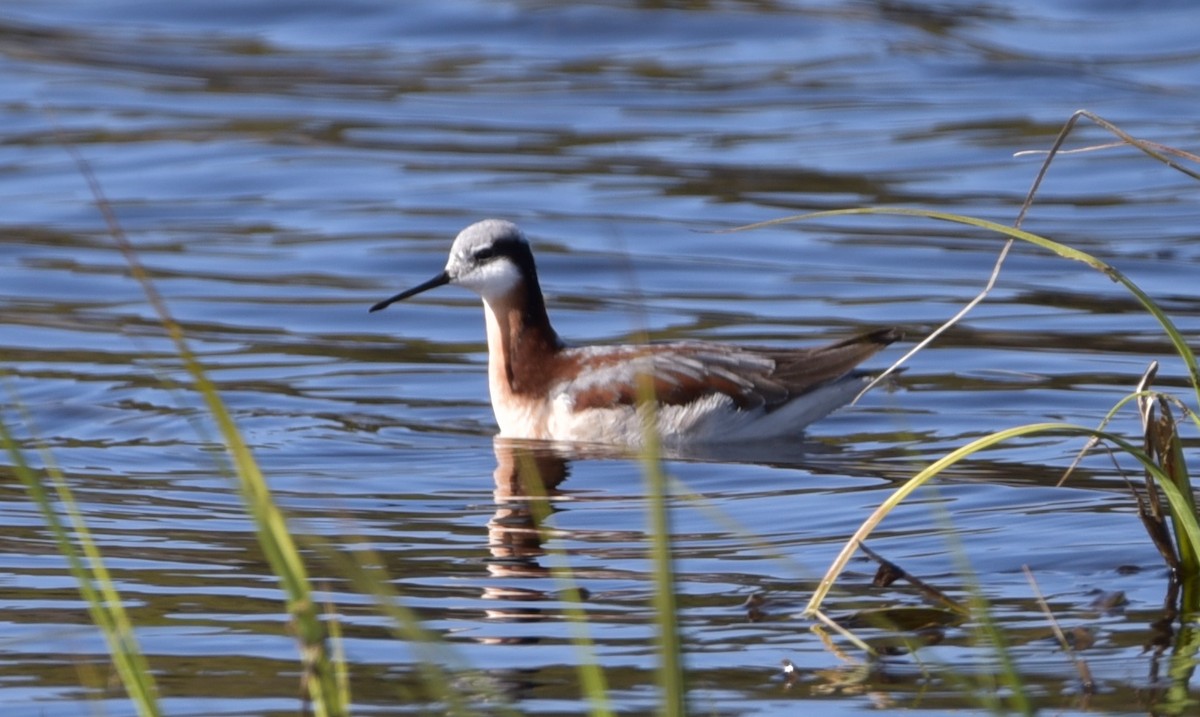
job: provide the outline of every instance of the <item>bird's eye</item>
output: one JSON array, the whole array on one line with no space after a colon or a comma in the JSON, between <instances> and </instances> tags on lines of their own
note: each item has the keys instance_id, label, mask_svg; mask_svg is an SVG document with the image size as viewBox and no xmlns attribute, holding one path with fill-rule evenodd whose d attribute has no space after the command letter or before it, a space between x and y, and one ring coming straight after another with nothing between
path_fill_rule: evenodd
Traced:
<instances>
[{"instance_id":1,"label":"bird's eye","mask_svg":"<svg viewBox=\"0 0 1200 717\"><path fill-rule=\"evenodd\" d=\"M475 251L472 258L477 262L490 260L496 255L494 247L484 247Z\"/></svg>"}]
</instances>

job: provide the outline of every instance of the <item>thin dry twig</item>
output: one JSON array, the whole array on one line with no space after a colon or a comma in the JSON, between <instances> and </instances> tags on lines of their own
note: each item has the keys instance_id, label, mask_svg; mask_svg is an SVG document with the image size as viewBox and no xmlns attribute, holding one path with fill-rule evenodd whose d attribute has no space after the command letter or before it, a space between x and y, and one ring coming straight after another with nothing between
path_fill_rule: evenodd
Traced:
<instances>
[{"instance_id":1,"label":"thin dry twig","mask_svg":"<svg viewBox=\"0 0 1200 717\"><path fill-rule=\"evenodd\" d=\"M877 562L881 567L889 570L897 578L905 580L915 587L920 593L934 604L938 604L946 607L956 613L966 616L970 616L970 610L940 589L923 581L902 568L894 562L888 560L870 548L864 543L860 542L858 547L869 557Z\"/></svg>"},{"instance_id":2,"label":"thin dry twig","mask_svg":"<svg viewBox=\"0 0 1200 717\"><path fill-rule=\"evenodd\" d=\"M1164 155L1169 155L1200 164L1200 155L1189 152L1167 145L1147 140L1137 139L1133 142L1126 141L1112 142L1065 150L1060 150L1057 154L1079 154L1127 146L1135 146L1149 148ZM1034 156L1047 154L1048 150L1021 150L1013 154L1014 157ZM1190 176L1196 177L1190 170L1171 164L1170 166ZM1089 114L1084 116L1095 117Z\"/></svg>"},{"instance_id":3,"label":"thin dry twig","mask_svg":"<svg viewBox=\"0 0 1200 717\"><path fill-rule=\"evenodd\" d=\"M1083 692L1088 695L1094 694L1095 683L1090 669L1085 660L1081 658L1067 639L1039 588L1035 578L1028 565L1023 565L1022 569L1033 591L1039 607L1047 619L1054 634L1065 653L1069 656L1079 675Z\"/></svg>"},{"instance_id":4,"label":"thin dry twig","mask_svg":"<svg viewBox=\"0 0 1200 717\"><path fill-rule=\"evenodd\" d=\"M1152 403L1148 399L1147 392L1157 374L1159 366L1158 361L1152 361L1137 384L1134 392L1139 395L1137 400L1142 424L1143 436L1146 432ZM1060 487L1065 484L1086 455L1102 442L1098 437L1092 436L1079 451L1075 458L1059 480L1056 486Z\"/></svg>"},{"instance_id":5,"label":"thin dry twig","mask_svg":"<svg viewBox=\"0 0 1200 717\"><path fill-rule=\"evenodd\" d=\"M859 392L851 403L852 405L891 374L895 373L910 358L922 350L955 324L971 311L989 295L996 283L1002 267L1013 244L1014 240L1010 238L1006 242L999 254L991 273L983 290L952 317L941 325L908 351L884 371L875 377Z\"/></svg>"},{"instance_id":6,"label":"thin dry twig","mask_svg":"<svg viewBox=\"0 0 1200 717\"><path fill-rule=\"evenodd\" d=\"M1173 156L1200 164L1200 156L1161 144L1133 137L1117 126L1088 110L1080 109L1073 113L1060 131L1050 149L1036 151L1045 154L1045 158L1023 202L1020 210L1013 224L1014 228L1020 229L1030 210L1037 194L1053 160L1058 154L1105 149L1131 145L1168 166L1200 181L1200 174L1170 159ZM1014 241L1010 237L1000 251L984 289L955 314L871 381L855 398L854 403L888 376L894 373L912 357L957 323L987 297L993 289ZM1121 142L1093 146L1077 150L1063 150L1062 146L1080 118L1086 118L1120 138ZM1028 152L1019 152L1018 157Z\"/></svg>"},{"instance_id":7,"label":"thin dry twig","mask_svg":"<svg viewBox=\"0 0 1200 717\"><path fill-rule=\"evenodd\" d=\"M874 657L878 656L876 650L849 630L842 626L838 622L819 610L816 610L811 613L811 617L815 618L818 622L850 642L860 649L863 653ZM817 631L819 626L814 624L810 629Z\"/></svg>"}]
</instances>

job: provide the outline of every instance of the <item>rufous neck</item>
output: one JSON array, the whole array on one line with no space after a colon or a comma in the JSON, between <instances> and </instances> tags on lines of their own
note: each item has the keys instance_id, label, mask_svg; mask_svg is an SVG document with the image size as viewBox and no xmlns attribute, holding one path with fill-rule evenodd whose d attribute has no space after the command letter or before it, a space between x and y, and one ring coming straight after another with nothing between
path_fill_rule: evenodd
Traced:
<instances>
[{"instance_id":1,"label":"rufous neck","mask_svg":"<svg viewBox=\"0 0 1200 717\"><path fill-rule=\"evenodd\" d=\"M564 344L551 325L540 289L535 278L520 285L505 295L484 300L488 339L490 381L494 383L501 380L510 392L517 394L533 391L545 383L547 371Z\"/></svg>"}]
</instances>

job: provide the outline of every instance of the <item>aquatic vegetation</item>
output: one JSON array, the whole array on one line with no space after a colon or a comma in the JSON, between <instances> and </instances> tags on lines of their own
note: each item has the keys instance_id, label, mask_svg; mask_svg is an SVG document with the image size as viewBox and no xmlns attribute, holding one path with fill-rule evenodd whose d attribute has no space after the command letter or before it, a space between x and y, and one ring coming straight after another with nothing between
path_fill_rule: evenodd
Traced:
<instances>
[{"instance_id":1,"label":"aquatic vegetation","mask_svg":"<svg viewBox=\"0 0 1200 717\"><path fill-rule=\"evenodd\" d=\"M818 585L803 614L830 626L837 623L822 611L823 604L851 558L886 517L918 489L953 466L1002 443L1029 436L1054 435L1087 437L1087 449L1101 444L1138 462L1145 475L1144 497L1134 494L1148 532L1171 571L1170 595L1176 595L1183 586L1179 612L1185 616L1200 611L1200 595L1195 588L1200 580L1200 526L1179 430L1170 407L1176 404L1200 429L1200 371L1196 355L1175 323L1153 298L1116 267L1091 254L1019 228L1033 203L1039 186L1069 133L1081 118L1091 119L1123 140L1114 146L1130 145L1172 168L1200 181L1200 174L1175 160L1180 159L1200 164L1200 157L1172 148L1132 137L1119 128L1088 111L1079 111L1068 121L1047 156L1014 226L944 212L897 208L864 208L811 213L740 227L735 231L828 216L885 215L923 218L978 228L1007 238L989 282L978 297L896 363L896 367L921 350L987 296L1014 241L1021 241L1044 249L1062 258L1082 262L1124 287L1160 326L1185 366L1196 403L1190 408L1183 399L1148 388L1156 367L1151 367L1136 391L1117 404L1098 428L1058 422L1036 423L994 432L946 454L903 483L865 520L846 543ZM1104 430L1117 411L1131 403L1138 407L1143 427L1142 442ZM1195 664L1196 636L1185 618L1174 657L1185 676ZM1174 708L1186 702L1186 676L1172 698ZM984 625L990 624L985 611L976 613ZM1167 512L1162 512L1160 495L1165 496Z\"/></svg>"},{"instance_id":2,"label":"aquatic vegetation","mask_svg":"<svg viewBox=\"0 0 1200 717\"><path fill-rule=\"evenodd\" d=\"M223 400L139 262L85 164L80 163L117 242L177 352L196 395L201 397L222 448L221 466L239 490L245 511L254 524L259 546L284 595L283 608L298 649L303 697L317 715L350 714L352 680L340 648L338 606L322 607L312 570L317 558L362 595L371 597L370 608L388 621L391 635L416 648L419 689L396 686L397 695L456 714L520 712L505 695L456 653L448 637L426 627L419 612L409 608L378 556L366 545L354 551L336 550L314 538L297 535ZM1136 407L1142 417L1143 435L1133 439L1108 430L1108 418L1097 428L1065 422L1040 422L991 433L949 453L908 479L863 523L818 585L804 613L873 656L894 645L856 635L857 626L829 615L824 607L851 557L894 508L949 469L1005 442L1041 435L1083 437L1137 462L1145 483L1135 495L1149 533L1176 578L1181 616L1197 611L1196 577L1200 575L1200 536L1177 410L1197 424L1197 409L1178 397L1152 390L1149 378L1109 413ZM701 705L688 705L687 641L681 632L671 511L681 494L664 469L653 432L648 430L646 446L640 455L648 498L647 542L654 592L646 601L655 621L658 711L672 716L705 711ZM102 557L88 541L84 516L73 508L69 493L57 494L70 517L71 527L56 524L58 512L40 491L40 479L18 452L12 455L20 477L42 509L63 553L70 561L95 623L108 635L112 658L127 693L143 715L160 714L152 665L142 656L111 580L104 576ZM962 692L995 710L1032 711L1032 700L1021 684L1021 671L1006 648L1004 624L993 618L977 577L963 557L957 575L967 587L968 600L956 599L930 581L918 588L936 604L930 609L896 606L852 615L866 627L880 626L898 635L905 654L920 655L923 629L969 625L1004 667L996 683L1008 689L1003 700L964 679ZM765 222L756 226L821 217L868 215L918 218L971 228L1008 240L997 263L997 270L1013 242L1020 241L1089 266L1123 286L1160 325L1189 371L1191 385L1200 403L1200 376L1195 355L1167 313L1144 291L1108 261L1020 228L960 215L915 209L866 208L815 213ZM574 673L591 714L612 714L611 683L589 634L587 598L565 550L547 550L555 560L550 572L557 582L559 611L571 623L571 642L578 655ZM518 494L509 498L528 507L531 530L550 538L548 498L556 484L553 475L524 452L516 452ZM1185 622L1176 633L1171 667L1176 693L1166 697L1175 711L1187 704L1186 675L1194 666L1198 638ZM1124 141L1191 176L1197 176L1176 159L1196 159L1174 150L1122 136ZM1093 115L1082 114L1072 119L1045 163L1021 217L1031 205L1042 177L1073 123L1082 116L1106 125ZM891 564L892 579L922 580ZM997 276L987 287L959 316L986 297ZM6 429L1 437L12 453L17 445ZM50 473L57 490L65 490L66 482ZM1086 666L1080 659L1080 681L1085 682ZM794 680L795 668L789 664L784 674Z\"/></svg>"},{"instance_id":3,"label":"aquatic vegetation","mask_svg":"<svg viewBox=\"0 0 1200 717\"><path fill-rule=\"evenodd\" d=\"M88 527L83 513L65 477L55 464L49 451L42 447L43 468L37 471L27 459L19 441L10 430L6 419L0 415L0 440L12 461L13 471L42 515L59 552L65 560L86 606L90 618L104 637L118 677L137 712L143 717L156 717L162 714L157 685L138 640L120 594ZM19 401L9 393L10 405L19 408ZM21 416L22 422L29 428L29 416ZM47 480L53 489L53 496L43 482Z\"/></svg>"}]
</instances>

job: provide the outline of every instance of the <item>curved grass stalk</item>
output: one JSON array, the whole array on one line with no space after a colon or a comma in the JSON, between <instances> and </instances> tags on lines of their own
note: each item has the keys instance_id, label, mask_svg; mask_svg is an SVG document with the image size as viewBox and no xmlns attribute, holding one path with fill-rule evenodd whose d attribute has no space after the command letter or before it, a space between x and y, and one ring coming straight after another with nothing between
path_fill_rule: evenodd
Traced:
<instances>
[{"instance_id":1,"label":"curved grass stalk","mask_svg":"<svg viewBox=\"0 0 1200 717\"><path fill-rule=\"evenodd\" d=\"M1119 399L1109 410L1097 426L1096 431L1104 431L1109 424L1113 421L1121 409L1131 402L1142 402L1149 399L1165 400L1174 405L1186 416L1192 421L1194 427L1200 432L1200 416L1175 396L1151 389L1139 387L1138 390ZM1099 443L1099 439L1093 438L1082 448L1056 485L1060 486L1064 485L1079 463L1088 452ZM1143 430L1145 426L1145 417L1143 423Z\"/></svg>"},{"instance_id":2,"label":"curved grass stalk","mask_svg":"<svg viewBox=\"0 0 1200 717\"><path fill-rule=\"evenodd\" d=\"M955 450L932 463L893 492L861 525L843 547L821 580L802 615L806 617L814 615L859 546L895 507L917 489L948 468L982 450L1016 437L1039 434L1051 434L1096 436L1121 448L1124 452L1138 460L1167 497L1180 534L1189 541L1193 549L1200 551L1200 525L1194 512L1188 509L1189 501L1167 474L1142 450L1120 437L1113 434L1067 423L1039 423L1021 426L989 434Z\"/></svg>"},{"instance_id":3,"label":"curved grass stalk","mask_svg":"<svg viewBox=\"0 0 1200 717\"><path fill-rule=\"evenodd\" d=\"M977 227L1040 247L1067 259L1081 262L1104 274L1113 281L1122 285L1163 328L1176 351L1187 367L1190 381L1200 405L1200 366L1195 355L1178 329L1165 312L1139 287L1116 268L1090 254L1030 232L995 222L968 216L936 211L908 208L877 208L868 207L823 211L794 215L737 227L728 231L739 231L825 217L846 216L881 215L918 217ZM897 367L916 351L911 351L891 368Z\"/></svg>"},{"instance_id":4,"label":"curved grass stalk","mask_svg":"<svg viewBox=\"0 0 1200 717\"><path fill-rule=\"evenodd\" d=\"M1086 118L1118 137L1122 142L1087 148L1078 151L1090 151L1129 144L1152 158L1194 179L1200 180L1200 173L1174 161L1173 157L1200 164L1200 156L1165 145L1133 137L1116 125L1085 109L1074 112L1063 126L1050 149L1045 151L1046 158L1039 169L1011 228L982 220L957 215L909 210L865 209L838 210L799 215L738 227L725 231L732 232L814 217L846 213L917 213L931 218L957 221L999 231L1010 236L999 252L994 266L984 288L960 310L912 348L893 364L864 387L855 400L865 394L961 319L986 298L993 288L1015 238L1030 241L1036 235L1020 236L1016 235L1033 205L1034 199L1055 157L1063 153L1062 146L1080 119ZM1115 270L1094 257L1037 236L1044 247L1057 251L1050 244L1067 249L1073 256L1060 252L1062 256L1087 262L1116 279ZM1200 387L1193 357L1190 365L1193 385L1200 399ZM1181 350L1177 341L1177 349L1187 362L1190 351ZM1129 282L1123 281L1137 297L1139 290ZM1028 154L1033 152L1021 152L1017 155Z\"/></svg>"}]
</instances>

